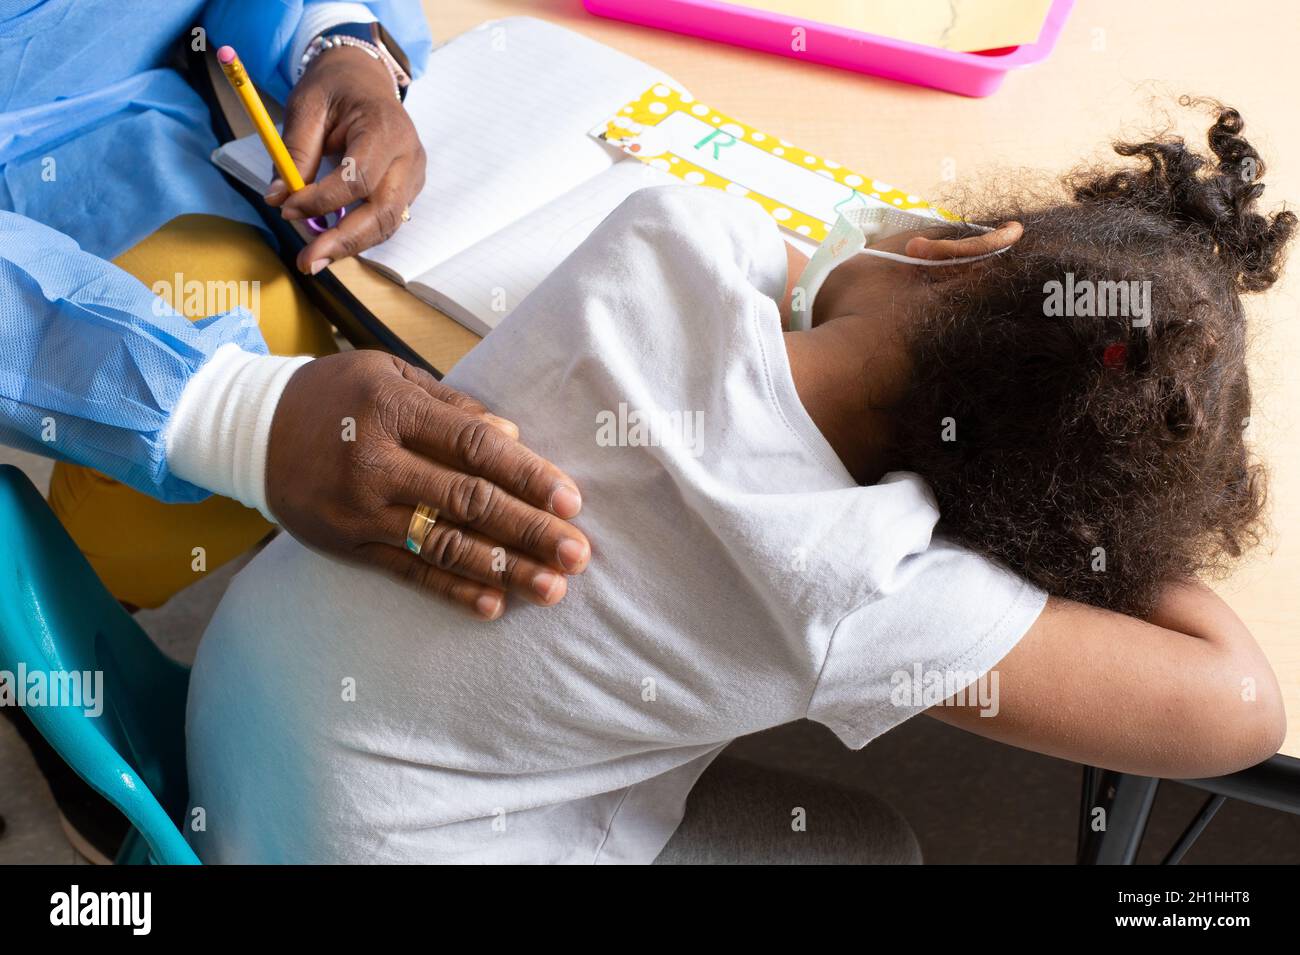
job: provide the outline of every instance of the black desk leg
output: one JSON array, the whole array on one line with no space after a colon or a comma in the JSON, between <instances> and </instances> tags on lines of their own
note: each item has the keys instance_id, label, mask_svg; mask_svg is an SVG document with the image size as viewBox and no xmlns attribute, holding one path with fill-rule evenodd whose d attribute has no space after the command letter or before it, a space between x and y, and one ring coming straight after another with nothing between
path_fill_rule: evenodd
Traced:
<instances>
[{"instance_id":1,"label":"black desk leg","mask_svg":"<svg viewBox=\"0 0 1300 955\"><path fill-rule=\"evenodd\" d=\"M1203 805L1197 815L1191 822L1164 860L1162 865L1175 865L1180 864L1185 855L1213 818L1226 801L1226 797L1221 795L1211 795Z\"/></svg>"},{"instance_id":2,"label":"black desk leg","mask_svg":"<svg viewBox=\"0 0 1300 955\"><path fill-rule=\"evenodd\" d=\"M1135 863L1158 787L1159 779L1090 768L1084 768L1085 810L1077 861L1084 865L1120 864L1130 865ZM1104 810L1104 816L1098 816L1096 809ZM1094 828L1104 822L1104 830Z\"/></svg>"}]
</instances>

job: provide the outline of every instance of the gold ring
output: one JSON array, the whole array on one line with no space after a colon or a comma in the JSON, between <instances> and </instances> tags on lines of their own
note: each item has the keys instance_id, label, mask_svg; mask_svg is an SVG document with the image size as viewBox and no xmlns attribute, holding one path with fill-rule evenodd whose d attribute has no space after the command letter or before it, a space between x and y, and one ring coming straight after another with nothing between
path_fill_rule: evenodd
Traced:
<instances>
[{"instance_id":1,"label":"gold ring","mask_svg":"<svg viewBox=\"0 0 1300 955\"><path fill-rule=\"evenodd\" d=\"M439 510L422 503L415 507L412 517L409 523L405 544L406 549L417 555L421 553L423 547L437 520Z\"/></svg>"},{"instance_id":2,"label":"gold ring","mask_svg":"<svg viewBox=\"0 0 1300 955\"><path fill-rule=\"evenodd\" d=\"M409 206L403 208L401 216L401 220L403 223L411 221L411 215Z\"/></svg>"}]
</instances>

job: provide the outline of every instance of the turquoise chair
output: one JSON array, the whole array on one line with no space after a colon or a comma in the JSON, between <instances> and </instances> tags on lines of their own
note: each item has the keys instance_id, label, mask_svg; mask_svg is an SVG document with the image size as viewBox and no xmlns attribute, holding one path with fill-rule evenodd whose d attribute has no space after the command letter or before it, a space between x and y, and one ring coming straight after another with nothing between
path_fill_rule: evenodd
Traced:
<instances>
[{"instance_id":1,"label":"turquoise chair","mask_svg":"<svg viewBox=\"0 0 1300 955\"><path fill-rule=\"evenodd\" d=\"M186 813L188 794L185 753L184 722L189 669L167 658L132 618L108 592L34 486L19 469L0 465L0 669L16 674L23 663L27 672L102 671L102 713L92 718L81 707L28 706L24 711L48 742L81 777L120 810L134 826L117 858L118 864L198 864L199 860L178 829Z\"/></svg>"}]
</instances>

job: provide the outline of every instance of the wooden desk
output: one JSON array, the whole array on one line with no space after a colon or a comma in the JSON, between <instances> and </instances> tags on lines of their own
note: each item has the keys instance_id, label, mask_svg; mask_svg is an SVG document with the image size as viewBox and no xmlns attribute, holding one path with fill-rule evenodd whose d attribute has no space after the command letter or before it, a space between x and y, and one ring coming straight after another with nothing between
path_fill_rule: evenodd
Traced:
<instances>
[{"instance_id":1,"label":"wooden desk","mask_svg":"<svg viewBox=\"0 0 1300 955\"><path fill-rule=\"evenodd\" d=\"M1189 140L1202 144L1207 118L1173 106L1172 97L1184 92L1214 95L1242 109L1250 134L1268 165L1266 199L1300 204L1300 126L1295 121L1293 84L1277 74L1278 64L1293 63L1300 30L1290 0L1261 0L1253 6L1249 25L1226 23L1211 0L1132 2L1128 0L1093 0L1077 5L1053 55L1044 63L1010 77L994 97L975 100L590 17L575 0L426 0L424 6L436 38L446 39L489 18L532 14L569 27L660 67L696 94L731 113L820 153L931 198L960 195L999 171L1022 168L1056 172L1107 152L1105 144L1121 132L1134 136L1153 126L1152 106L1168 108ZM1252 426L1255 443L1272 468L1272 521L1276 532L1270 546L1220 588L1262 643L1284 687L1291 727L1283 752L1300 757L1300 470L1300 377L1300 316L1296 316L1300 276L1300 253L1289 276L1265 298L1251 302L1257 407ZM477 341L474 335L356 262L341 262L332 270L375 315L438 370L447 371Z\"/></svg>"}]
</instances>

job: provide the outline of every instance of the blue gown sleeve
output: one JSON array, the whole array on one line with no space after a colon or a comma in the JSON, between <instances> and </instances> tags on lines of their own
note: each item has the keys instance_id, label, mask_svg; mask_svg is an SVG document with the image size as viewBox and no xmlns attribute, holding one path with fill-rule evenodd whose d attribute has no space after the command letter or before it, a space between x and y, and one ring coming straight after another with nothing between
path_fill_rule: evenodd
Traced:
<instances>
[{"instance_id":1,"label":"blue gown sleeve","mask_svg":"<svg viewBox=\"0 0 1300 955\"><path fill-rule=\"evenodd\" d=\"M251 313L241 307L193 323L123 270L81 249L72 238L18 214L0 211L0 443L45 456L87 465L138 490L170 502L194 502L209 496L207 491L173 476L168 469L163 441L164 428L187 381L222 344L235 343L245 350L265 354L268 350Z\"/></svg>"},{"instance_id":2,"label":"blue gown sleeve","mask_svg":"<svg viewBox=\"0 0 1300 955\"><path fill-rule=\"evenodd\" d=\"M281 103L287 98L291 85L287 56L305 7L328 0L283 0L273 3L266 0L208 0L201 21L212 47L232 45L257 85ZM432 47L432 39L420 4L411 0L370 0L364 3L382 24L410 60L414 77L422 74Z\"/></svg>"}]
</instances>

